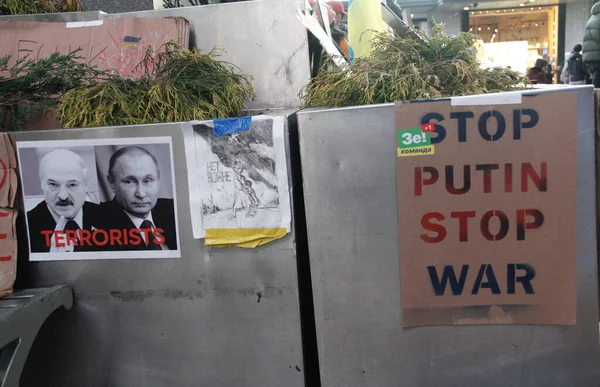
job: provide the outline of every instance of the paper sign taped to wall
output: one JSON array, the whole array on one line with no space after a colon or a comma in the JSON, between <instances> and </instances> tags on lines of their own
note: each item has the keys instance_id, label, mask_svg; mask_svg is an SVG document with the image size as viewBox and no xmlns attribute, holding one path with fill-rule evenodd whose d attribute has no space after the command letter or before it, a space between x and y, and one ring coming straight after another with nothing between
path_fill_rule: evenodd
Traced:
<instances>
[{"instance_id":1,"label":"paper sign taped to wall","mask_svg":"<svg viewBox=\"0 0 600 387\"><path fill-rule=\"evenodd\" d=\"M397 157L397 174L401 294L404 326L491 324L575 324L576 312L575 264L576 260L577 130L577 96L574 92L523 97L521 104L454 106L448 100L396 105L396 138L427 143L416 129L427 123L435 123L430 142L436 151L415 157Z\"/></svg>"},{"instance_id":2,"label":"paper sign taped to wall","mask_svg":"<svg viewBox=\"0 0 600 387\"><path fill-rule=\"evenodd\" d=\"M181 257L177 216L177 200L171 136L160 137L116 138L34 141L17 141L17 145L20 168L27 234L29 242L29 261L177 258Z\"/></svg>"},{"instance_id":3,"label":"paper sign taped to wall","mask_svg":"<svg viewBox=\"0 0 600 387\"><path fill-rule=\"evenodd\" d=\"M222 130L219 121L202 121L190 123L183 128L186 147L186 158L188 170L188 181L190 189L190 207L194 238L205 238L206 245L223 247L225 246L256 247L284 236L290 231L291 221L290 200L284 134L284 117L255 116L235 119L227 124L236 130Z\"/></svg>"}]
</instances>

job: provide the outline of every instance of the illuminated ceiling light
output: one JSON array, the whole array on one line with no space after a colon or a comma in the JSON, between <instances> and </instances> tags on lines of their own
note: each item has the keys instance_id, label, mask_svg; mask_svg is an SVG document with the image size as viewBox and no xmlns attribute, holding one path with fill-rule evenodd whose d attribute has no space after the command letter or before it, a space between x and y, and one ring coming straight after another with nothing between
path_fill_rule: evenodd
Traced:
<instances>
[{"instance_id":1,"label":"illuminated ceiling light","mask_svg":"<svg viewBox=\"0 0 600 387\"><path fill-rule=\"evenodd\" d=\"M538 7L539 10L543 9L541 8L543 7Z\"/></svg>"},{"instance_id":2,"label":"illuminated ceiling light","mask_svg":"<svg viewBox=\"0 0 600 387\"><path fill-rule=\"evenodd\" d=\"M533 11L534 9L532 6L531 10Z\"/></svg>"},{"instance_id":3,"label":"illuminated ceiling light","mask_svg":"<svg viewBox=\"0 0 600 387\"><path fill-rule=\"evenodd\" d=\"M510 10L513 12L515 12L515 10L513 9Z\"/></svg>"},{"instance_id":4,"label":"illuminated ceiling light","mask_svg":"<svg viewBox=\"0 0 600 387\"><path fill-rule=\"evenodd\" d=\"M495 31L496 34L498 31L497 27L494 31Z\"/></svg>"},{"instance_id":5,"label":"illuminated ceiling light","mask_svg":"<svg viewBox=\"0 0 600 387\"><path fill-rule=\"evenodd\" d=\"M464 10L467 11L469 10L469 7L464 7Z\"/></svg>"},{"instance_id":6,"label":"illuminated ceiling light","mask_svg":"<svg viewBox=\"0 0 600 387\"><path fill-rule=\"evenodd\" d=\"M473 30L471 27L469 31L472 32Z\"/></svg>"},{"instance_id":7,"label":"illuminated ceiling light","mask_svg":"<svg viewBox=\"0 0 600 387\"><path fill-rule=\"evenodd\" d=\"M488 12L490 11L486 11L486 14L490 13Z\"/></svg>"},{"instance_id":8,"label":"illuminated ceiling light","mask_svg":"<svg viewBox=\"0 0 600 387\"><path fill-rule=\"evenodd\" d=\"M525 5L526 4L522 3L518 5L521 7L524 7Z\"/></svg>"},{"instance_id":9,"label":"illuminated ceiling light","mask_svg":"<svg viewBox=\"0 0 600 387\"><path fill-rule=\"evenodd\" d=\"M536 22L535 25L537 27L540 25Z\"/></svg>"},{"instance_id":10,"label":"illuminated ceiling light","mask_svg":"<svg viewBox=\"0 0 600 387\"><path fill-rule=\"evenodd\" d=\"M491 29L489 25L487 28L487 30L490 30Z\"/></svg>"},{"instance_id":11,"label":"illuminated ceiling light","mask_svg":"<svg viewBox=\"0 0 600 387\"><path fill-rule=\"evenodd\" d=\"M481 31L481 27L478 27L478 31Z\"/></svg>"}]
</instances>

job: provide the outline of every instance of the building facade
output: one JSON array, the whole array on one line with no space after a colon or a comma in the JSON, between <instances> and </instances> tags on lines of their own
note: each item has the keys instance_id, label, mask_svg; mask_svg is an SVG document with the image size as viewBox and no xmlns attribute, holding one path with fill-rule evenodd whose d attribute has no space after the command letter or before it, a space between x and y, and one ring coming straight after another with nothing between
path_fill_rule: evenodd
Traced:
<instances>
[{"instance_id":1,"label":"building facade","mask_svg":"<svg viewBox=\"0 0 600 387\"><path fill-rule=\"evenodd\" d=\"M536 59L548 54L557 68L562 65L576 43L582 43L585 25L590 15L590 11L596 0L552 0L474 1L444 0L395 0L397 4L408 10L415 26L426 31L435 22L444 23L448 33L453 35L463 31L470 31L480 36L486 52L481 57L482 61L504 66L508 65L522 71L532 66Z\"/></svg>"}]
</instances>

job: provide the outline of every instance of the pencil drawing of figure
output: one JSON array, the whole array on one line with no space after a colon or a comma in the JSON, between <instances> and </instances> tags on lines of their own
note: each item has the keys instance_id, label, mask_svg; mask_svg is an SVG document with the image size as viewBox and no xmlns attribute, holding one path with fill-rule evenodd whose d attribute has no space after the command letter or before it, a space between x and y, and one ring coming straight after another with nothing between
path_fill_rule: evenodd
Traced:
<instances>
[{"instance_id":1,"label":"pencil drawing of figure","mask_svg":"<svg viewBox=\"0 0 600 387\"><path fill-rule=\"evenodd\" d=\"M259 228L279 224L280 219L278 179L276 169L272 120L253 120L249 130L239 132L229 135L214 135L214 128L206 124L194 125L196 149L200 165L210 165L209 169L200 171L202 181L207 181L201 199L204 228Z\"/></svg>"},{"instance_id":2,"label":"pencil drawing of figure","mask_svg":"<svg viewBox=\"0 0 600 387\"><path fill-rule=\"evenodd\" d=\"M254 217L257 213L256 208L260 205L260 201L257 196L253 188L252 187L252 183L250 180L246 180L245 183L245 191L248 196L249 200L249 202L248 211L246 215L248 217Z\"/></svg>"},{"instance_id":3,"label":"pencil drawing of figure","mask_svg":"<svg viewBox=\"0 0 600 387\"><path fill-rule=\"evenodd\" d=\"M256 210L260 203L255 191L252 187L252 181L244 176L245 168L239 161L236 161L233 166L233 170L235 174L234 185L234 195L231 219L235 219L239 211L246 210L246 217L253 217L257 214Z\"/></svg>"}]
</instances>

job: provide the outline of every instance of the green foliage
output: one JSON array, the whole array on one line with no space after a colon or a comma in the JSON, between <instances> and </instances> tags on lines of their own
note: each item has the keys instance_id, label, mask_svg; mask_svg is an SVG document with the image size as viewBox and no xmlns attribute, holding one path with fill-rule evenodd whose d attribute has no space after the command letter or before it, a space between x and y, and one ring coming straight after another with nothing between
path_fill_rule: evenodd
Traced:
<instances>
[{"instance_id":1,"label":"green foliage","mask_svg":"<svg viewBox=\"0 0 600 387\"><path fill-rule=\"evenodd\" d=\"M79 0L0 0L0 15L12 15L35 14L45 13L68 12L76 12L83 11Z\"/></svg>"},{"instance_id":2,"label":"green foliage","mask_svg":"<svg viewBox=\"0 0 600 387\"><path fill-rule=\"evenodd\" d=\"M218 60L218 52L213 50L207 54L179 48L173 44L166 44L166 50L154 59L148 54L141 64L145 71L145 76L138 80L131 80L113 76L106 82L78 88L69 91L64 95L59 111L62 127L69 128L128 125L185 121L242 116L247 100L255 96L250 82L251 77L239 73L239 69L230 63Z\"/></svg>"},{"instance_id":3,"label":"green foliage","mask_svg":"<svg viewBox=\"0 0 600 387\"><path fill-rule=\"evenodd\" d=\"M515 72L505 69L481 69L480 64L474 55L477 36L467 33L463 33L453 38L446 34L441 23L433 27L430 37L423 36L425 41L412 37L403 38L383 33L376 35L372 41L373 51L369 57L356 59L346 66L328 71L322 71L299 93L308 107L338 107L446 97L489 93L513 90L526 81Z\"/></svg>"},{"instance_id":4,"label":"green foliage","mask_svg":"<svg viewBox=\"0 0 600 387\"><path fill-rule=\"evenodd\" d=\"M10 56L0 57L0 131L23 130L27 121L43 110L57 107L61 96L68 90L92 83L105 74L79 60L83 59L78 56L79 48L66 55L55 53L44 59L34 60L23 58L10 65Z\"/></svg>"}]
</instances>

